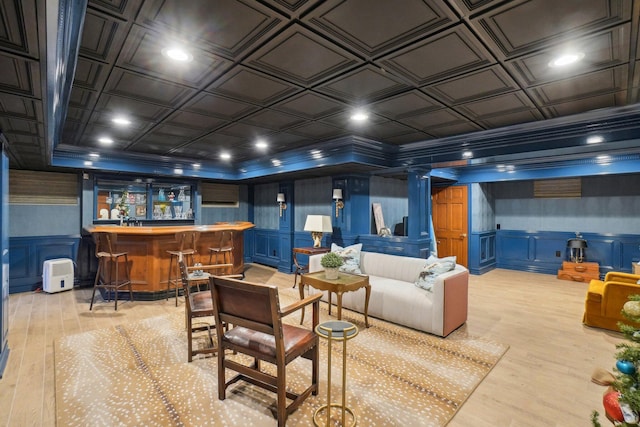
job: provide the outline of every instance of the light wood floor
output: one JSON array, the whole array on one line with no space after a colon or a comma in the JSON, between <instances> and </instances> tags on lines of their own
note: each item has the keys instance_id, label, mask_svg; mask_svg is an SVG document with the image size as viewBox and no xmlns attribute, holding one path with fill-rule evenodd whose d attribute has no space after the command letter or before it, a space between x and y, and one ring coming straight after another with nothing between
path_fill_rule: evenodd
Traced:
<instances>
[{"instance_id":1,"label":"light wood floor","mask_svg":"<svg viewBox=\"0 0 640 427\"><path fill-rule=\"evenodd\" d=\"M480 276L470 276L469 317L466 327L469 333L510 345L507 353L461 408L449 425L457 427L532 426L587 426L593 408L602 413L601 400L604 389L590 382L591 373L596 366L610 369L614 364L615 343L624 340L621 334L585 327L580 323L587 284L557 280L554 276L505 270L495 270ZM54 364L53 343L56 338L185 309L183 302L176 308L173 299L150 302L123 302L115 313L112 303L100 302L89 312L90 289L84 288L57 294L27 293L9 295L9 361L0 384L0 426L55 426ZM288 286L293 284L293 275L279 273L270 268L253 265L248 268L246 279Z\"/></svg>"}]
</instances>

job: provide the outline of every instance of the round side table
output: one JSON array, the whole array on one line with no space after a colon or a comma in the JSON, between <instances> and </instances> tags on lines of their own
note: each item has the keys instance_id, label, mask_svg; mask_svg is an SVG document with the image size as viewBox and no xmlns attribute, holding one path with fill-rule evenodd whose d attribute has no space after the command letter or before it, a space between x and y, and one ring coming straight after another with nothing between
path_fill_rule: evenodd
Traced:
<instances>
[{"instance_id":1,"label":"round side table","mask_svg":"<svg viewBox=\"0 0 640 427\"><path fill-rule=\"evenodd\" d=\"M318 419L322 411L326 411L326 426L329 427L331 418L331 408L341 408L342 416L341 425L345 427L345 421L346 411L350 414L353 420L349 427L355 426L357 419L352 410L346 406L346 357L347 341L355 337L358 333L358 329L354 324L344 321L328 321L317 325L315 331L321 337L328 339L328 361L327 404L321 406L314 412L313 419L314 425L318 427L321 425ZM332 343L335 340L343 342L342 379L342 403L340 404L331 402L331 365Z\"/></svg>"}]
</instances>

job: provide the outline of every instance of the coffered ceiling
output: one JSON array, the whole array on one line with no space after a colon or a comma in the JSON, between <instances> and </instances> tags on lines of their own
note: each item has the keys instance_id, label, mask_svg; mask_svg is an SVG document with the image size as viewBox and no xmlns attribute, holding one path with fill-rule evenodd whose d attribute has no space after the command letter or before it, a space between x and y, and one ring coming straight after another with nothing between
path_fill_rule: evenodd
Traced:
<instances>
[{"instance_id":1,"label":"coffered ceiling","mask_svg":"<svg viewBox=\"0 0 640 427\"><path fill-rule=\"evenodd\" d=\"M542 123L563 124L580 119L576 114L590 112L582 134L589 135L588 123L617 116L620 106L635 111L640 75L637 59L640 2L629 0L322 0L90 0L87 4L77 50L77 61L64 119L57 121L46 105L55 105L51 61L47 62L47 35L56 34L45 21L54 0L0 0L0 125L12 168L50 169L57 152L86 161L93 152L96 168L111 169L99 160L125 158L162 163L175 162L186 168L197 162L204 176L213 171L245 171L262 163L287 162L287 153L307 154L306 168L313 166L313 156L325 147L362 146L378 151L379 162L343 162L349 171L400 167L419 152L428 167L431 151L448 161L461 160L463 151L494 156L486 131L534 128ZM565 144L541 146L539 140L521 144L520 152L566 148L548 161L584 150L584 139ZM548 66L557 55L571 51L583 56L581 61L564 68ZM176 45L184 46L192 59L178 63L163 56L163 50ZM368 112L370 119L358 125L348 119L356 108ZM119 128L111 121L116 116L126 116L132 124ZM495 150L504 150L508 144L495 137ZM637 154L637 144L626 144L624 152ZM264 150L255 147L259 139L269 144ZM98 139L108 137L114 142L107 147ZM229 153L231 159L220 159L221 153ZM68 22L81 7L70 12Z\"/></svg>"}]
</instances>

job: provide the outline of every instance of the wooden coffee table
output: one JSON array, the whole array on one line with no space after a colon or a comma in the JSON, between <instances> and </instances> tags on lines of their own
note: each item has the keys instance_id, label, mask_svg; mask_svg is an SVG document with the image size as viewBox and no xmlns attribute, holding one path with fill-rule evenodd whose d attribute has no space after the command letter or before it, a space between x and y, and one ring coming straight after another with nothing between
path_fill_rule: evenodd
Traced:
<instances>
[{"instance_id":1,"label":"wooden coffee table","mask_svg":"<svg viewBox=\"0 0 640 427\"><path fill-rule=\"evenodd\" d=\"M301 299L304 299L304 285L308 285L316 289L323 291L328 291L329 314L331 314L331 303L332 299L331 294L336 292L337 298L337 311L338 320L341 320L342 304L342 295L344 292L355 291L363 287L366 289L364 316L365 320L365 326L369 328L368 317L368 308L371 291L371 287L369 283L369 277L365 275L361 275L339 272L338 278L334 280L326 279L324 270L318 272L302 274L299 289ZM305 311L303 308L302 314L301 325L304 320Z\"/></svg>"}]
</instances>

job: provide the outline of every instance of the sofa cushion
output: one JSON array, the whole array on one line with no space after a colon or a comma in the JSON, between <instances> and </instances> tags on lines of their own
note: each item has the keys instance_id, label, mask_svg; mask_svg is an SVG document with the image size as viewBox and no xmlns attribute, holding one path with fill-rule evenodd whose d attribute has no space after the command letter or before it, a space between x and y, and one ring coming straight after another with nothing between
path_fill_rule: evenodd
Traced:
<instances>
[{"instance_id":1,"label":"sofa cushion","mask_svg":"<svg viewBox=\"0 0 640 427\"><path fill-rule=\"evenodd\" d=\"M342 258L344 263L338 270L349 273L360 274L362 273L360 267L360 259L362 244L355 244L350 246L344 247L339 246L332 242L331 251L336 253Z\"/></svg>"},{"instance_id":2,"label":"sofa cushion","mask_svg":"<svg viewBox=\"0 0 640 427\"><path fill-rule=\"evenodd\" d=\"M451 271L455 268L456 263L446 259L445 261L427 262L419 274L415 281L415 285L430 292L437 278L437 277L444 273Z\"/></svg>"},{"instance_id":3,"label":"sofa cushion","mask_svg":"<svg viewBox=\"0 0 640 427\"><path fill-rule=\"evenodd\" d=\"M452 262L454 265L457 264L457 257L455 256L449 256L441 258L436 257L438 256L431 255L426 259L426 264L432 264L438 262L446 262L444 261Z\"/></svg>"}]
</instances>

